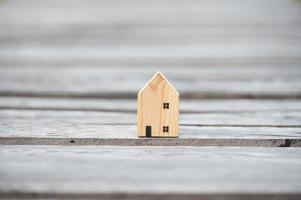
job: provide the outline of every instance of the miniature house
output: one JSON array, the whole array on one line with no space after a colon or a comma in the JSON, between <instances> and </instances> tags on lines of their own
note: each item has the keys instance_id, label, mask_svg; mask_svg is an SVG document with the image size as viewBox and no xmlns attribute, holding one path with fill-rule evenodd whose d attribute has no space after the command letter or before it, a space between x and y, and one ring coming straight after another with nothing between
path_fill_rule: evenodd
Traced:
<instances>
[{"instance_id":1,"label":"miniature house","mask_svg":"<svg viewBox=\"0 0 301 200\"><path fill-rule=\"evenodd\" d=\"M137 124L139 137L178 137L179 125L179 93L175 89L169 82L161 72L157 72L154 76L141 90L138 94L137 122Z\"/></svg>"}]
</instances>

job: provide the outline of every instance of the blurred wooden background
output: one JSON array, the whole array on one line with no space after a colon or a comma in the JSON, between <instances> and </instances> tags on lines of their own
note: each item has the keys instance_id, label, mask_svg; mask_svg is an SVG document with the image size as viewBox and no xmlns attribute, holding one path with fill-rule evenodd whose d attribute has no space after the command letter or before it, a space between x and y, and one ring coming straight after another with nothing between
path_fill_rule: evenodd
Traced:
<instances>
[{"instance_id":1,"label":"blurred wooden background","mask_svg":"<svg viewBox=\"0 0 301 200\"><path fill-rule=\"evenodd\" d=\"M201 198L226 199L266 198L277 199L300 198L301 178L301 58L301 2L296 0L136 0L25 0L2 0L0 6L0 198L55 198L160 199L197 199ZM136 93L159 69L181 93L180 139L137 139L136 134Z\"/></svg>"}]
</instances>

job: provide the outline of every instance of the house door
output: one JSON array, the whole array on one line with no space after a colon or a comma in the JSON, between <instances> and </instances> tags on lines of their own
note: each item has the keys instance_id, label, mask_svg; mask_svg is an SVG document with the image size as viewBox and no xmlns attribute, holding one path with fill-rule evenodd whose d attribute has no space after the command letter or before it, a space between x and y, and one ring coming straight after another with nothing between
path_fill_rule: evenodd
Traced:
<instances>
[{"instance_id":1,"label":"house door","mask_svg":"<svg viewBox=\"0 0 301 200\"><path fill-rule=\"evenodd\" d=\"M146 126L146 132L145 130L146 134L146 137L151 137L152 136L151 132L152 130L151 126Z\"/></svg>"}]
</instances>

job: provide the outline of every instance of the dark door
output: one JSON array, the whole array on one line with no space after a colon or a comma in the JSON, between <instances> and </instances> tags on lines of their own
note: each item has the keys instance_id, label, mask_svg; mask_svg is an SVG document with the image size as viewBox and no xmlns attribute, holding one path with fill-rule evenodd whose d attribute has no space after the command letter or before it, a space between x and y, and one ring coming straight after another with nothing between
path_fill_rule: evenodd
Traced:
<instances>
[{"instance_id":1,"label":"dark door","mask_svg":"<svg viewBox=\"0 0 301 200\"><path fill-rule=\"evenodd\" d=\"M152 129L151 131L151 126L146 126L146 137L151 137L151 133Z\"/></svg>"}]
</instances>

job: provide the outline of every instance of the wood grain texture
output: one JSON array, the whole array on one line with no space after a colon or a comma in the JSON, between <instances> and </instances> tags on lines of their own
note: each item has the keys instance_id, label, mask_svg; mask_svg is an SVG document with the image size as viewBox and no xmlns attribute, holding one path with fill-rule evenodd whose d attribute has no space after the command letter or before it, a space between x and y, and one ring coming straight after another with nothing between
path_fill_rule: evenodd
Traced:
<instances>
[{"instance_id":1,"label":"wood grain texture","mask_svg":"<svg viewBox=\"0 0 301 200\"><path fill-rule=\"evenodd\" d=\"M0 136L11 138L15 137L20 138L24 137L51 138L100 138L107 139L111 138L116 139L132 139L136 138L136 132L135 113L93 112L71 111L51 111L11 110L0 110ZM300 117L298 112L289 112L261 112L219 113L181 114L180 133L180 139L203 139L218 139L222 141L224 139L263 139L296 139L300 138Z\"/></svg>"},{"instance_id":2,"label":"wood grain texture","mask_svg":"<svg viewBox=\"0 0 301 200\"><path fill-rule=\"evenodd\" d=\"M98 111L109 112L132 113L136 113L137 109L137 103L135 100L127 99L108 99L70 98L43 98L21 97L2 97L0 99L0 109L25 110L41 110L74 111ZM301 111L301 101L292 99L283 100L271 99L264 100L256 99L212 99L208 100L204 99L200 100L185 99L181 100L180 109L180 113L230 113L253 112L273 112L277 111L282 112Z\"/></svg>"},{"instance_id":3,"label":"wood grain texture","mask_svg":"<svg viewBox=\"0 0 301 200\"><path fill-rule=\"evenodd\" d=\"M272 194L276 196L280 194L299 194L301 186L300 166L301 162L301 148L265 148L197 147L84 147L50 146L1 146L0 185L0 193L21 194L90 194L124 194L164 194L168 195L179 194L193 194L197 195L206 194Z\"/></svg>"},{"instance_id":4,"label":"wood grain texture","mask_svg":"<svg viewBox=\"0 0 301 200\"><path fill-rule=\"evenodd\" d=\"M287 112L275 111L273 112L251 112L229 113L196 113L188 114L182 113L180 121L180 125L189 126L230 126L253 127L300 127L300 121L301 113L296 111ZM35 120L43 122L65 120L75 123L82 121L88 124L103 125L136 125L136 114L134 113L94 112L90 111L89 112L79 111L63 111L59 112L55 111L23 110L0 110L0 115L1 123L7 122L11 122L14 120L26 121ZM7 124L13 124L12 122Z\"/></svg>"},{"instance_id":5,"label":"wood grain texture","mask_svg":"<svg viewBox=\"0 0 301 200\"><path fill-rule=\"evenodd\" d=\"M9 199L159 199L205 199L216 200L301 199L300 154L301 138L301 53L301 7L299 1L289 0L143 0L25 0L0 1L0 198ZM179 138L140 139L136 138L136 99L139 88L158 70L163 71L181 94L181 113Z\"/></svg>"},{"instance_id":6,"label":"wood grain texture","mask_svg":"<svg viewBox=\"0 0 301 200\"><path fill-rule=\"evenodd\" d=\"M39 44L39 46L91 46L104 46L145 45L155 44L166 45L191 45L208 44L208 46L222 44L233 47L238 46L246 51L248 46L270 46L274 45L281 49L281 45L296 44L300 41L300 27L298 21L300 15L298 2L281 0L266 0L262 2L257 0L251 3L240 2L236 0L211 2L204 0L199 1L191 0L186 2L176 1L147 1L143 2L130 0L109 2L105 1L84 3L80 1L72 2L65 0L42 3L35 1L29 1L25 3L21 1L5 2L1 7L1 25L5 27L1 33L1 42L10 46L19 46L23 45L32 46ZM45 15L50 12L51 10L53 15ZM259 52L248 50L254 54ZM217 13L221 18L216 18ZM56 53L55 57L61 57ZM267 51L264 55L271 53Z\"/></svg>"},{"instance_id":7,"label":"wood grain texture","mask_svg":"<svg viewBox=\"0 0 301 200\"><path fill-rule=\"evenodd\" d=\"M162 70L181 94L181 98L251 98L299 98L301 95L300 80L301 74L299 65L294 67L256 67L252 66L244 68L219 67L208 69L205 67L190 68L185 66L174 67L154 67L150 66L144 67L111 67L108 69L104 67L86 67L84 68L71 66L59 68L49 67L27 67L23 71L23 66L17 67L0 67L0 96L26 96L49 97L67 97L90 98L129 98L136 99L138 91L153 74L156 70ZM183 72L183 68L187 69Z\"/></svg>"},{"instance_id":8,"label":"wood grain texture","mask_svg":"<svg viewBox=\"0 0 301 200\"><path fill-rule=\"evenodd\" d=\"M269 0L248 2L235 0L216 2L210 2L206 0L181 2L182 1L150 1L140 2L136 0L91 2L85 4L81 1L71 2L67 0L39 2L30 0L26 3L21 1L3 2L0 8L0 24L3 29L0 34L0 96L77 97L135 98L140 87L156 70L162 70L180 92L182 98L301 98L300 79L300 44L301 38L300 7L297 1L279 0Z\"/></svg>"},{"instance_id":9,"label":"wood grain texture","mask_svg":"<svg viewBox=\"0 0 301 200\"><path fill-rule=\"evenodd\" d=\"M137 131L139 137L147 137L146 128L148 125L150 128L149 133L151 137L179 137L179 94L171 84L161 72L157 72L149 82L142 88L138 94L137 103ZM168 108L164 108L163 104L168 104ZM164 129L168 126L168 130Z\"/></svg>"},{"instance_id":10,"label":"wood grain texture","mask_svg":"<svg viewBox=\"0 0 301 200\"><path fill-rule=\"evenodd\" d=\"M58 120L36 120L36 123L32 120L22 120L14 119L16 120L4 121L1 125L1 131L0 136L11 138L17 137L48 138L102 138L107 139L111 138L116 139L136 139L136 125L107 124L89 123L82 121L72 122L74 121L61 120L61 122ZM284 127L236 126L194 126L180 126L180 139L248 139L289 139L300 138L301 128L299 127Z\"/></svg>"}]
</instances>

